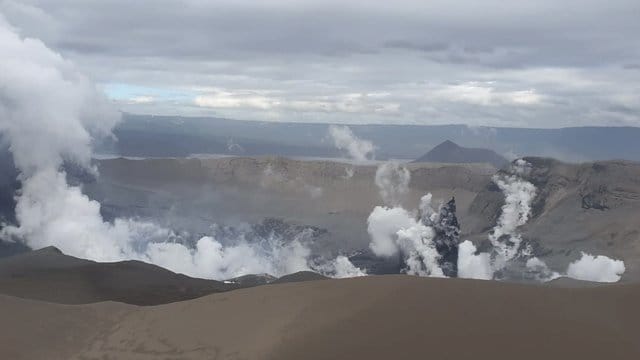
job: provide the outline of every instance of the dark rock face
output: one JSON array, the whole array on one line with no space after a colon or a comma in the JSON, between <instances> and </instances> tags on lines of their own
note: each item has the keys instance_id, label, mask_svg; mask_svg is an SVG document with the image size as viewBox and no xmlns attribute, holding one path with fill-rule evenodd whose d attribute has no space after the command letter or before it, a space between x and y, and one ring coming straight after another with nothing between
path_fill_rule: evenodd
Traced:
<instances>
[{"instance_id":1,"label":"dark rock face","mask_svg":"<svg viewBox=\"0 0 640 360\"><path fill-rule=\"evenodd\" d=\"M455 198L452 198L449 202L440 207L438 219L431 225L434 229L436 234L434 241L437 250L440 255L439 264L446 276L451 277L457 277L458 248L460 240L460 226L456 214L456 207Z\"/></svg>"},{"instance_id":2,"label":"dark rock face","mask_svg":"<svg viewBox=\"0 0 640 360\"><path fill-rule=\"evenodd\" d=\"M585 194L582 193L582 190L580 193L582 201L582 208L587 209L608 210L607 199L608 192L606 186L599 186L595 190Z\"/></svg>"}]
</instances>

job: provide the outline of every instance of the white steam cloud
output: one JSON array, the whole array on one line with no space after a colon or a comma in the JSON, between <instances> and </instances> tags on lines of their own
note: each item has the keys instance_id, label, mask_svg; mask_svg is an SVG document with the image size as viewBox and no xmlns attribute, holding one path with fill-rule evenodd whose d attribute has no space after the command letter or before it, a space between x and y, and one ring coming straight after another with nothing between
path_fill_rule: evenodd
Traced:
<instances>
[{"instance_id":1,"label":"white steam cloud","mask_svg":"<svg viewBox=\"0 0 640 360\"><path fill-rule=\"evenodd\" d=\"M73 65L49 49L40 40L20 38L17 32L0 16L0 85L0 130L8 139L15 163L24 177L28 178L45 169L57 169L64 160L71 160L88 167L91 157L91 135L107 135L119 119L119 115L111 109L89 80L80 74Z\"/></svg>"},{"instance_id":2,"label":"white steam cloud","mask_svg":"<svg viewBox=\"0 0 640 360\"><path fill-rule=\"evenodd\" d=\"M433 241L435 234L433 229L416 219L416 215L399 206L393 207L376 206L368 218L368 232L371 238L370 248L376 256L385 257L394 256L400 252L406 264L406 272L411 275L444 277L443 271L437 264L439 255L435 248ZM421 208L430 207L431 193L422 198Z\"/></svg>"},{"instance_id":3,"label":"white steam cloud","mask_svg":"<svg viewBox=\"0 0 640 360\"><path fill-rule=\"evenodd\" d=\"M370 141L358 138L351 130L348 126L343 126L331 125L328 130L335 147L340 150L345 150L351 158L359 162L364 162L373 158L375 148L372 142Z\"/></svg>"},{"instance_id":4,"label":"white steam cloud","mask_svg":"<svg viewBox=\"0 0 640 360\"><path fill-rule=\"evenodd\" d=\"M492 280L494 271L491 264L490 253L478 253L474 244L470 240L466 240L459 244L458 263L458 277L463 278L488 280Z\"/></svg>"},{"instance_id":5,"label":"white steam cloud","mask_svg":"<svg viewBox=\"0 0 640 360\"><path fill-rule=\"evenodd\" d=\"M330 275L336 278L349 278L365 276L367 275L367 272L359 268L352 264L350 260L345 256L340 255L336 257L334 261L330 263L327 268L325 265L323 273Z\"/></svg>"},{"instance_id":6,"label":"white steam cloud","mask_svg":"<svg viewBox=\"0 0 640 360\"><path fill-rule=\"evenodd\" d=\"M518 159L514 163L511 169L513 175L494 176L493 180L497 186L501 189L505 196L505 203L501 210L501 214L489 238L493 246L496 253L496 257L494 261L494 268L498 270L504 267L506 263L516 257L521 250L522 236L516 231L519 227L527 223L531 210L531 205L536 195L536 189L534 185L522 178L530 169L530 165L522 159Z\"/></svg>"},{"instance_id":7,"label":"white steam cloud","mask_svg":"<svg viewBox=\"0 0 640 360\"><path fill-rule=\"evenodd\" d=\"M625 271L625 266L623 261L619 260L615 260L602 255L594 256L583 252L581 258L570 264L567 270L567 276L575 279L588 281L603 282L618 282Z\"/></svg>"},{"instance_id":8,"label":"white steam cloud","mask_svg":"<svg viewBox=\"0 0 640 360\"><path fill-rule=\"evenodd\" d=\"M396 162L387 162L378 166L375 176L375 183L379 189L380 196L385 204L389 206L400 206L409 190L410 176L410 171L404 166Z\"/></svg>"},{"instance_id":9,"label":"white steam cloud","mask_svg":"<svg viewBox=\"0 0 640 360\"><path fill-rule=\"evenodd\" d=\"M226 246L212 237L201 237L193 249L179 242L183 240L171 231L150 223L124 219L107 222L100 216L100 204L84 195L79 187L69 185L62 167L64 162L72 162L90 170L92 139L97 136L109 136L113 127L120 118L90 81L71 64L36 39L22 38L0 15L0 128L0 132L8 143L23 186L17 195L16 215L17 225L5 225L0 233L0 238L7 241L19 240L35 249L47 246L56 246L69 255L99 261L140 260L193 276L222 279L252 273L269 273L277 276L311 268L309 260L310 250L298 239L267 239L265 243L248 243L242 239ZM330 265L331 271L339 276L355 276L362 273L346 259L339 258ZM313 188L312 195L318 192Z\"/></svg>"},{"instance_id":10,"label":"white steam cloud","mask_svg":"<svg viewBox=\"0 0 640 360\"><path fill-rule=\"evenodd\" d=\"M149 243L144 254L129 254L134 258L138 255L142 255L141 260L153 263L173 271L203 278L226 279L248 274L264 273L279 276L299 271L310 270L308 259L311 251L300 242L295 240L286 244L280 240L269 238L266 244L256 244L244 242L240 242L233 245L224 246L212 237L206 236L199 239L194 250L181 244L169 242Z\"/></svg>"},{"instance_id":11,"label":"white steam cloud","mask_svg":"<svg viewBox=\"0 0 640 360\"><path fill-rule=\"evenodd\" d=\"M501 214L489 237L493 249L489 252L479 252L474 244L468 240L461 242L458 246L457 276L463 278L481 279L488 280L496 278L496 273L516 261L522 264L519 271L526 272L528 278L543 282L552 280L564 275L550 269L544 261L534 256L531 246L523 244L523 239L518 229L527 223L531 214L532 204L536 195L536 187L524 178L531 172L531 165L520 158L514 162L509 173L494 176L493 180L505 195L505 203L501 209ZM370 247L376 256L389 257L400 253L406 266L405 271L409 274L424 276L444 276L442 269L438 265L439 256L434 244L434 229L418 219L416 212L411 212L401 207L400 197L408 192L409 172L397 164L389 163L380 166L376 174L376 183L387 206L376 206L368 217L368 232L371 238ZM569 265L567 276L577 279L604 282L617 282L625 270L624 262L601 256L594 257L583 253L582 258ZM428 225L437 223L438 213L434 211L431 205L431 193L421 198L420 213Z\"/></svg>"}]
</instances>

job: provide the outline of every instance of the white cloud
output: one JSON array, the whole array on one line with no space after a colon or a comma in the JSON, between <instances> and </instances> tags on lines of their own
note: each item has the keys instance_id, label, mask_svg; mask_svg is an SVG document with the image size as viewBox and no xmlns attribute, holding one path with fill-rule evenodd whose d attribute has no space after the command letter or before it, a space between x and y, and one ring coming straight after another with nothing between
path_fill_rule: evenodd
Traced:
<instances>
[{"instance_id":1,"label":"white cloud","mask_svg":"<svg viewBox=\"0 0 640 360\"><path fill-rule=\"evenodd\" d=\"M202 107L219 108L249 108L263 110L269 110L279 105L279 101L275 99L266 96L253 94L226 92L219 92L217 93L197 96L194 100L195 104Z\"/></svg>"},{"instance_id":2,"label":"white cloud","mask_svg":"<svg viewBox=\"0 0 640 360\"><path fill-rule=\"evenodd\" d=\"M150 104L154 102L155 102L155 98L152 96L136 96L129 99L128 100L129 103L134 104Z\"/></svg>"},{"instance_id":3,"label":"white cloud","mask_svg":"<svg viewBox=\"0 0 640 360\"><path fill-rule=\"evenodd\" d=\"M543 96L538 93L535 89L519 90L498 90L491 84L471 82L455 85L450 85L440 89L436 89L433 93L435 97L445 101L460 102L483 106L518 105L535 105L540 104L543 100Z\"/></svg>"},{"instance_id":4,"label":"white cloud","mask_svg":"<svg viewBox=\"0 0 640 360\"><path fill-rule=\"evenodd\" d=\"M216 1L215 10L210 2L166 0L160 8L151 0L138 0L123 13L120 1L84 1L0 0L1 10L24 34L40 36L49 46L71 58L100 83L118 83L173 90L197 89L173 102L162 101L160 94L155 103L118 103L124 111L180 115L208 115L255 120L342 123L411 123L432 124L461 123L496 126L553 127L579 125L640 125L638 112L609 111L616 98L636 98L640 72L622 66L637 63L639 47L627 41L640 31L637 19L637 2L562 1L540 0L533 6L492 1L477 3L463 0L455 6L448 2L400 1L392 6L362 1L310 1L305 6L289 1L254 2ZM567 13L582 21L564 21ZM310 19L309 5L318 10ZM226 93L208 92L213 87ZM483 16L476 14L481 7Z\"/></svg>"}]
</instances>

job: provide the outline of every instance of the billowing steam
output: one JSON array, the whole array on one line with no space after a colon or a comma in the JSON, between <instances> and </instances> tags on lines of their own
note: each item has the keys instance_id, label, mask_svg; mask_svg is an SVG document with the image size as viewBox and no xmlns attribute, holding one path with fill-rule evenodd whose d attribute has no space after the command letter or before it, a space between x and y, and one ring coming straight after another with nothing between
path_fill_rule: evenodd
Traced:
<instances>
[{"instance_id":1,"label":"billowing steam","mask_svg":"<svg viewBox=\"0 0 640 360\"><path fill-rule=\"evenodd\" d=\"M373 158L375 148L372 142L370 141L358 138L351 130L348 126L344 126L330 125L328 131L334 144L337 149L346 151L353 160L360 162L364 162Z\"/></svg>"},{"instance_id":2,"label":"billowing steam","mask_svg":"<svg viewBox=\"0 0 640 360\"><path fill-rule=\"evenodd\" d=\"M536 194L536 187L521 177L530 171L530 165L522 159L518 159L513 164L511 170L512 175L498 175L494 176L493 181L502 191L505 196L505 203L502 208L501 214L494 229L489 236L489 239L494 248L495 254L493 262L493 266L495 270L499 270L505 267L507 262L512 261L522 250L522 237L516 230L528 221L531 210L531 206Z\"/></svg>"},{"instance_id":3,"label":"billowing steam","mask_svg":"<svg viewBox=\"0 0 640 360\"><path fill-rule=\"evenodd\" d=\"M206 236L199 239L194 250L181 244L169 242L152 243L148 245L144 260L164 267L173 271L198 277L220 279L227 279L247 274L265 273L279 276L303 270L311 270L308 263L310 250L300 242L295 240L286 244L278 239L270 239L264 244L241 242L228 246L224 246L212 237Z\"/></svg>"},{"instance_id":4,"label":"billowing steam","mask_svg":"<svg viewBox=\"0 0 640 360\"><path fill-rule=\"evenodd\" d=\"M319 266L309 261L310 251L300 239L268 239L260 243L249 243L241 239L224 244L210 236L201 237L193 247L187 246L182 238L171 231L151 223L119 218L111 222L103 221L100 212L100 204L84 195L79 187L68 185L63 167L63 163L74 163L91 171L91 142L95 136L108 136L120 117L86 77L82 76L75 67L36 39L23 38L0 17L0 132L8 143L22 182L22 188L16 196L16 224L3 226L0 238L6 241L20 241L35 249L52 245L73 256L100 261L114 261L132 259L153 263L175 271L198 277L223 279L251 273L268 273L276 275L318 268L339 276L353 276L362 274L344 257Z\"/></svg>"},{"instance_id":5,"label":"billowing steam","mask_svg":"<svg viewBox=\"0 0 640 360\"><path fill-rule=\"evenodd\" d=\"M371 237L370 248L376 256L388 257L401 253L404 259L405 270L408 274L424 276L445 276L438 264L439 255L433 241L435 234L433 228L416 219L416 214L408 211L401 207L400 197L407 192L411 173L405 168L396 163L385 163L379 167L376 176L376 183L385 202L394 207L376 206L368 218L368 232ZM425 212L430 209L431 195L429 194L422 198L421 209Z\"/></svg>"},{"instance_id":6,"label":"billowing steam","mask_svg":"<svg viewBox=\"0 0 640 360\"><path fill-rule=\"evenodd\" d=\"M459 244L458 271L458 276L461 278L488 280L492 280L494 271L491 265L490 253L478 253L475 245L470 240L466 240Z\"/></svg>"},{"instance_id":7,"label":"billowing steam","mask_svg":"<svg viewBox=\"0 0 640 360\"><path fill-rule=\"evenodd\" d=\"M397 164L389 163L380 166L376 174L376 183L387 206L376 206L368 218L368 230L371 239L370 248L376 256L388 257L400 254L404 265L403 271L409 274L424 276L451 276L486 280L508 278L503 272L507 269L511 271L519 271L528 278L544 282L559 278L561 274L550 269L545 262L533 255L531 246L525 243L518 229L527 223L536 194L536 187L525 179L531 170L531 165L521 159L514 161L508 172L494 176L493 181L505 194L505 203L501 209L501 215L489 235L491 251L480 253L471 241L457 242L457 220L452 220L455 216L455 205L440 205L438 212L431 207L431 194L422 197L418 211L408 211L401 206L400 195L408 193L409 172ZM624 262L601 256L594 257L583 253L582 258L570 264L566 276L583 280L610 282L618 281L625 270ZM457 265L454 271L444 266L442 253L443 241L449 244L444 248L447 253L456 255ZM441 234L441 238L436 237L439 229Z\"/></svg>"},{"instance_id":8,"label":"billowing steam","mask_svg":"<svg viewBox=\"0 0 640 360\"><path fill-rule=\"evenodd\" d=\"M624 261L611 259L605 256L594 256L583 252L580 259L570 264L567 271L567 276L580 280L602 282L618 282L625 271Z\"/></svg>"},{"instance_id":9,"label":"billowing steam","mask_svg":"<svg viewBox=\"0 0 640 360\"><path fill-rule=\"evenodd\" d=\"M341 255L336 257L334 261L324 265L321 265L315 268L317 272L318 271L326 275L331 276L335 278L348 278L366 276L367 272L357 267L352 264L348 257Z\"/></svg>"}]
</instances>

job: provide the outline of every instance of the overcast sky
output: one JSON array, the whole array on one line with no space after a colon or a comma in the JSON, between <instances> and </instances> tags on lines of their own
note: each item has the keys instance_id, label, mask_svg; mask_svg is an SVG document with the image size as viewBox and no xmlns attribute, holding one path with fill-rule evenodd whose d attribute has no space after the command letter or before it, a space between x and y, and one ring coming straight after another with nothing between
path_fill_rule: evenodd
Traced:
<instances>
[{"instance_id":1,"label":"overcast sky","mask_svg":"<svg viewBox=\"0 0 640 360\"><path fill-rule=\"evenodd\" d=\"M494 126L547 127L594 125L640 125L640 0L428 1L319 0L315 1L271 0L206 1L202 0L59 0L0 0L0 13L26 37L36 37L83 69L123 111L148 114L203 115L251 120L357 123L465 124Z\"/></svg>"}]
</instances>

